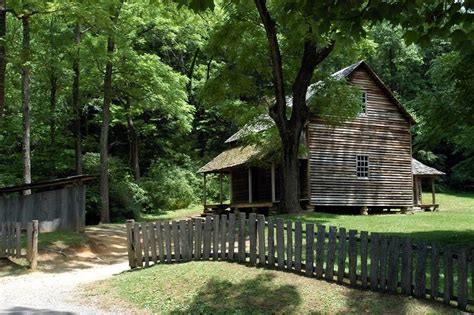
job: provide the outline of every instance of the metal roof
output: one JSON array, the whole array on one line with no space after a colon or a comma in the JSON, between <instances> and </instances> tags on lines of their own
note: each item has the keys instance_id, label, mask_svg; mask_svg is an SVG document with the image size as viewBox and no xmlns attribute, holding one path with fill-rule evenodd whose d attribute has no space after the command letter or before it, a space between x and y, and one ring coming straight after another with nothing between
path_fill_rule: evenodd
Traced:
<instances>
[{"instance_id":1,"label":"metal roof","mask_svg":"<svg viewBox=\"0 0 474 315\"><path fill-rule=\"evenodd\" d=\"M414 176L430 176L445 175L445 173L438 170L432 167L430 167L424 164L413 158L412 159L412 172Z\"/></svg>"},{"instance_id":2,"label":"metal roof","mask_svg":"<svg viewBox=\"0 0 474 315\"><path fill-rule=\"evenodd\" d=\"M27 190L33 190L37 189L42 190L50 190L59 188L73 184L77 183L81 184L84 182L92 180L95 176L87 175L77 175L68 177L65 178L55 179L47 181L43 181L34 183L12 186L0 188L0 194L19 192Z\"/></svg>"}]
</instances>

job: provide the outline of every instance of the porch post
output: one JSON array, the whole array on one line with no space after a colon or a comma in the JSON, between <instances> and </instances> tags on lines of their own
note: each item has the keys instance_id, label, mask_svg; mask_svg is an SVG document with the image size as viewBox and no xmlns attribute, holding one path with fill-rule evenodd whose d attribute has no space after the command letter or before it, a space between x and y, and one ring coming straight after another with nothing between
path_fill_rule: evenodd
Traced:
<instances>
[{"instance_id":1,"label":"porch post","mask_svg":"<svg viewBox=\"0 0 474 315\"><path fill-rule=\"evenodd\" d=\"M419 206L419 202L418 185L418 178L416 175L414 178L413 190L414 188L414 200L415 206Z\"/></svg>"},{"instance_id":2,"label":"porch post","mask_svg":"<svg viewBox=\"0 0 474 315\"><path fill-rule=\"evenodd\" d=\"M276 197L275 180L275 164L276 163L272 162L271 167L271 186L272 202L274 202L276 201Z\"/></svg>"},{"instance_id":3,"label":"porch post","mask_svg":"<svg viewBox=\"0 0 474 315\"><path fill-rule=\"evenodd\" d=\"M422 178L420 177L418 181L418 188L419 200L419 204L422 205L423 203L422 192L423 194L422 187Z\"/></svg>"},{"instance_id":4,"label":"porch post","mask_svg":"<svg viewBox=\"0 0 474 315\"><path fill-rule=\"evenodd\" d=\"M229 192L230 204L234 203L233 202L233 186L232 175L232 171L230 171L229 176Z\"/></svg>"},{"instance_id":5,"label":"porch post","mask_svg":"<svg viewBox=\"0 0 474 315\"><path fill-rule=\"evenodd\" d=\"M220 188L220 192L219 199L221 206L223 203L223 175L221 171L219 174Z\"/></svg>"},{"instance_id":6,"label":"porch post","mask_svg":"<svg viewBox=\"0 0 474 315\"><path fill-rule=\"evenodd\" d=\"M431 178L432 194L432 203L433 207L434 207L436 203L435 192L435 178L433 175Z\"/></svg>"},{"instance_id":7,"label":"porch post","mask_svg":"<svg viewBox=\"0 0 474 315\"><path fill-rule=\"evenodd\" d=\"M206 175L208 174L204 173L204 187L203 198L204 206L206 206L207 202L207 188Z\"/></svg>"},{"instance_id":8,"label":"porch post","mask_svg":"<svg viewBox=\"0 0 474 315\"><path fill-rule=\"evenodd\" d=\"M253 195L252 178L252 169L250 166L248 169L248 199L249 203L252 203L253 201Z\"/></svg>"}]
</instances>

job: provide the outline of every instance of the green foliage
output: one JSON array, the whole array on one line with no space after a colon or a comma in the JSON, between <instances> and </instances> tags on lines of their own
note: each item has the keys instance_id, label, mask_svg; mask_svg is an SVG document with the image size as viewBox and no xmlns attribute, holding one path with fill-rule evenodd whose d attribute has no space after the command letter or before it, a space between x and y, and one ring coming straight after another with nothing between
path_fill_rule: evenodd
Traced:
<instances>
[{"instance_id":1,"label":"green foliage","mask_svg":"<svg viewBox=\"0 0 474 315\"><path fill-rule=\"evenodd\" d=\"M194 170L172 164L166 161L157 161L152 164L146 177L142 179L141 185L145 188L148 193L152 206L151 211L169 210L173 210L187 207L191 204L198 201L200 190L201 181L197 176Z\"/></svg>"},{"instance_id":2,"label":"green foliage","mask_svg":"<svg viewBox=\"0 0 474 315\"><path fill-rule=\"evenodd\" d=\"M140 210L151 212L180 208L199 201L202 196L202 182L195 172L203 164L228 146L222 142L240 127L265 114L274 103L274 89L265 33L253 1L216 2L209 0L152 1L88 0L41 1L39 0L8 1L6 48L7 52L5 119L0 120L0 186L22 184L21 144L22 127L20 67L25 61L31 71L30 98L33 181L50 179L74 174L73 120L74 112L71 105L72 65L76 57L80 60L81 130L86 173L98 174L98 146L101 117L103 70L108 57L106 53L107 36L114 37L112 117L109 139L111 207L114 220L136 216ZM414 128L416 156L449 173L447 183L459 187L474 180L474 149L472 74L468 67L472 59L472 27L470 2L376 1L365 2L341 1L267 0L270 12L276 23L282 55L286 95L291 95L293 81L301 64L302 42L309 38L320 48L333 39L337 44L333 53L316 71L312 82L323 81L324 85L309 102L309 107L333 125L345 118L357 115L361 94L343 82L328 78L328 74L364 58L416 117L420 124ZM257 135L248 135L242 142L258 143L277 158L281 142L276 128L270 128ZM21 19L25 15L30 15L31 48L26 62L21 56ZM88 192L88 220L97 221L100 201L98 183L94 181ZM142 180L133 180L129 167L133 140L137 147ZM217 201L220 189L218 177L208 176L208 201ZM81 24L82 35L79 47L74 43L74 24ZM132 139L132 131L136 131L136 141ZM119 16L112 22L111 13ZM224 191L228 197L228 188L225 184Z\"/></svg>"},{"instance_id":3,"label":"green foliage","mask_svg":"<svg viewBox=\"0 0 474 315\"><path fill-rule=\"evenodd\" d=\"M362 92L358 88L348 84L346 80L332 77L328 77L328 78L315 84L314 87L313 93L309 101L309 109L319 116L329 125L333 125L334 126L357 116L361 112L362 106Z\"/></svg>"},{"instance_id":4,"label":"green foliage","mask_svg":"<svg viewBox=\"0 0 474 315\"><path fill-rule=\"evenodd\" d=\"M119 222L125 219L138 219L140 210L150 207L150 201L145 191L133 181L128 168L120 159L113 157L109 158L110 204L110 213L112 221ZM89 223L97 223L100 218L100 193L98 177L88 186L86 206L86 218ZM84 168L87 173L92 174L98 174L100 169L100 157L98 153L88 153L84 155Z\"/></svg>"},{"instance_id":5,"label":"green foliage","mask_svg":"<svg viewBox=\"0 0 474 315\"><path fill-rule=\"evenodd\" d=\"M464 158L452 166L454 183L459 184L474 180L474 129L473 125L474 117L474 97L472 93L472 82L474 82L474 73L466 66L474 57L473 53L465 55L455 52L442 55L435 59L428 73L433 85L430 89L420 94L417 99L419 109L420 125L416 142L417 148L426 148L434 150L441 144L447 144L454 147L454 153L461 154Z\"/></svg>"}]
</instances>

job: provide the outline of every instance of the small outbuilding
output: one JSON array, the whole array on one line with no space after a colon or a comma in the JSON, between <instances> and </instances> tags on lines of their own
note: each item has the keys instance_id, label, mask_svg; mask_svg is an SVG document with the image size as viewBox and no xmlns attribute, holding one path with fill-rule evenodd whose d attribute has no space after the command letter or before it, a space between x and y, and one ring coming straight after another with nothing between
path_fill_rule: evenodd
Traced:
<instances>
[{"instance_id":1,"label":"small outbuilding","mask_svg":"<svg viewBox=\"0 0 474 315\"><path fill-rule=\"evenodd\" d=\"M39 229L41 232L64 231L74 231L83 232L85 225L86 183L94 178L92 176L84 175L78 175L69 177L40 182L0 188L0 224L8 222L21 222L22 228L26 228L27 222L34 220L39 220Z\"/></svg>"},{"instance_id":2,"label":"small outbuilding","mask_svg":"<svg viewBox=\"0 0 474 315\"><path fill-rule=\"evenodd\" d=\"M426 165L413 158L412 161L413 185L414 199L414 206L422 209L435 211L439 208L439 204L436 203L436 199L435 182L437 177L446 174L434 168L433 168ZM422 180L429 180L431 184L431 188L432 196L431 204L423 204L422 197Z\"/></svg>"}]
</instances>

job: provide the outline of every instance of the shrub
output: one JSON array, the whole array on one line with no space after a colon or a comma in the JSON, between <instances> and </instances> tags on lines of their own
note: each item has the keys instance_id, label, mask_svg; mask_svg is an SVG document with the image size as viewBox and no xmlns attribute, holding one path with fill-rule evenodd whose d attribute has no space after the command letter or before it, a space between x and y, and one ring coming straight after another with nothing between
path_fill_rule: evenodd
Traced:
<instances>
[{"instance_id":1,"label":"shrub","mask_svg":"<svg viewBox=\"0 0 474 315\"><path fill-rule=\"evenodd\" d=\"M138 219L140 210L151 205L146 192L139 185L134 182L129 169L124 163L117 158L109 156L109 192L110 214L111 220L115 222L127 219ZM100 211L101 205L99 175L88 185L86 208L86 220L88 224L95 224L99 222L100 218ZM85 172L89 174L100 174L100 155L97 153L86 153L83 158Z\"/></svg>"},{"instance_id":2,"label":"shrub","mask_svg":"<svg viewBox=\"0 0 474 315\"><path fill-rule=\"evenodd\" d=\"M163 161L159 161L152 164L146 177L142 179L141 185L147 192L155 211L164 210L172 210L184 208L198 201L200 180L193 170Z\"/></svg>"}]
</instances>

